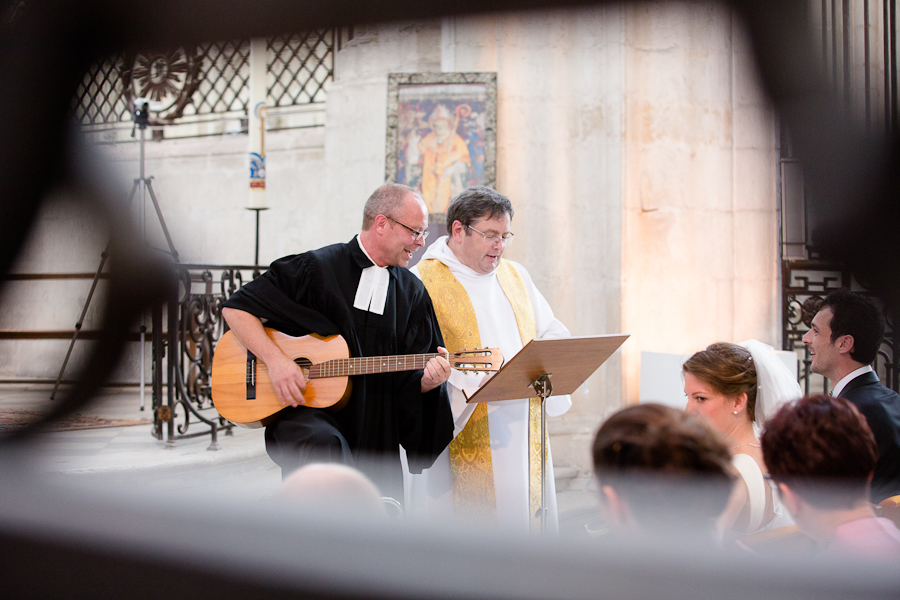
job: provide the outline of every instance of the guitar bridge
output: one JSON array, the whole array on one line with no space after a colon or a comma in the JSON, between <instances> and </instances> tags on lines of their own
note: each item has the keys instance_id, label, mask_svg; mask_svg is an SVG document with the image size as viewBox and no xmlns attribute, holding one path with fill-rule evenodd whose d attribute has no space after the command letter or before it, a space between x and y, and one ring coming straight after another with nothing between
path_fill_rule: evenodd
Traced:
<instances>
[{"instance_id":1,"label":"guitar bridge","mask_svg":"<svg viewBox=\"0 0 900 600\"><path fill-rule=\"evenodd\" d=\"M247 352L246 375L246 399L251 400L256 398L256 378L257 358L249 349Z\"/></svg>"}]
</instances>

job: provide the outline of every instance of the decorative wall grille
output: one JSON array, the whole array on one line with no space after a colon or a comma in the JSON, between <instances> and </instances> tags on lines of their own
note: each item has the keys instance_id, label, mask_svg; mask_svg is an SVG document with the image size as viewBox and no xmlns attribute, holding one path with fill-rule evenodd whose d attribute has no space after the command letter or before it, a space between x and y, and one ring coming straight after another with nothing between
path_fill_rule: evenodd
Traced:
<instances>
[{"instance_id":1,"label":"decorative wall grille","mask_svg":"<svg viewBox=\"0 0 900 600\"><path fill-rule=\"evenodd\" d=\"M217 118L240 118L246 115L249 100L250 40L211 43L165 51L112 56L93 65L82 79L73 102L74 117L84 128L98 130L123 125L130 130L133 99L143 97L159 102L162 107L152 114L151 125L161 126L211 121ZM333 30L319 30L305 33L275 36L267 39L268 103L270 109L323 106L326 99L327 84L334 76L335 34ZM281 119L281 127L291 127L290 121Z\"/></svg>"},{"instance_id":2,"label":"decorative wall grille","mask_svg":"<svg viewBox=\"0 0 900 600\"><path fill-rule=\"evenodd\" d=\"M121 75L124 69L124 55L118 55L94 64L84 76L77 89L74 109L79 121L83 125L127 121L131 121L131 113L123 93Z\"/></svg>"},{"instance_id":3,"label":"decorative wall grille","mask_svg":"<svg viewBox=\"0 0 900 600\"><path fill-rule=\"evenodd\" d=\"M288 36L277 36L266 41L270 59L268 63L269 79L268 95L271 106L286 106L325 102L325 83L333 78L333 72L335 44L335 34L332 29Z\"/></svg>"},{"instance_id":4,"label":"decorative wall grille","mask_svg":"<svg viewBox=\"0 0 900 600\"><path fill-rule=\"evenodd\" d=\"M249 68L250 48L249 39L236 42L213 43L201 46L198 51L199 72L194 93L189 104L185 108L184 115L201 114L217 114L235 111L246 113L249 100Z\"/></svg>"}]
</instances>

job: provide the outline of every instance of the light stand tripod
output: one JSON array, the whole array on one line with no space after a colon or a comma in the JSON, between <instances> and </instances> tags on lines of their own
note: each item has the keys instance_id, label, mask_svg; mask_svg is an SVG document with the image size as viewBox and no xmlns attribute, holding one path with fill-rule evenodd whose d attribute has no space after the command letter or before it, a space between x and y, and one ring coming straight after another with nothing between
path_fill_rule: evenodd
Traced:
<instances>
[{"instance_id":1,"label":"light stand tripod","mask_svg":"<svg viewBox=\"0 0 900 600\"><path fill-rule=\"evenodd\" d=\"M152 186L151 178L145 177L145 134L149 119L150 102L143 97L134 101L132 138L136 127L140 132L140 140L139 161L140 177L135 179L126 203L126 210L130 209L136 191L140 189L140 224L142 239L146 246L146 191L149 194L168 246L168 250L156 249L171 255L177 263L178 255L168 230ZM101 259L79 319L75 326L73 336L52 392L49 399L54 400L75 344L78 338L87 312L110 251L111 239L101 254ZM142 320L140 331L140 408L143 412L145 405L145 365L146 323ZM156 377L161 377L161 373L155 373Z\"/></svg>"}]
</instances>

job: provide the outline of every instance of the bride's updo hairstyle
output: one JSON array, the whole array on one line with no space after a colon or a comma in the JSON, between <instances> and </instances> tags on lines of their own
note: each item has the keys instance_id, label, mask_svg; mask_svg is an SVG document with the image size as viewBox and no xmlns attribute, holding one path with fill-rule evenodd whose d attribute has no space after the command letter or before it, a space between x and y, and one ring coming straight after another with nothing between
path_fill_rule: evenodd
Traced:
<instances>
[{"instance_id":1,"label":"bride's updo hairstyle","mask_svg":"<svg viewBox=\"0 0 900 600\"><path fill-rule=\"evenodd\" d=\"M749 351L741 346L730 343L716 343L709 346L704 350L696 353L683 364L683 373L689 373L710 387L716 392L727 397L735 397L744 392L747 396L747 412L751 422L756 422L757 375L756 368Z\"/></svg>"}]
</instances>

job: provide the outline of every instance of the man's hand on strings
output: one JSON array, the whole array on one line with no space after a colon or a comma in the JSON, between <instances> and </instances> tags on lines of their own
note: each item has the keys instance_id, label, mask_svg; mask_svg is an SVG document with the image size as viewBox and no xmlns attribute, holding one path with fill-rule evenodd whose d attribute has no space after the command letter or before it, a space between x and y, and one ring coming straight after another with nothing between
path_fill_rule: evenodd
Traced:
<instances>
[{"instance_id":1,"label":"man's hand on strings","mask_svg":"<svg viewBox=\"0 0 900 600\"><path fill-rule=\"evenodd\" d=\"M423 376L421 382L421 392L425 393L432 390L440 385L449 378L451 371L450 365L446 357L448 353L447 349L442 347L438 347L438 352L440 355L429 360L425 367Z\"/></svg>"},{"instance_id":2,"label":"man's hand on strings","mask_svg":"<svg viewBox=\"0 0 900 600\"><path fill-rule=\"evenodd\" d=\"M283 405L296 407L305 403L304 392L306 388L306 380L300 367L285 355L283 359L274 360L272 364L267 365L269 376L275 390L276 395Z\"/></svg>"},{"instance_id":3,"label":"man's hand on strings","mask_svg":"<svg viewBox=\"0 0 900 600\"><path fill-rule=\"evenodd\" d=\"M235 336L246 348L250 349L265 366L277 397L282 404L296 407L305 403L304 392L306 388L306 379L301 369L291 358L287 356L267 334L261 319L243 310L223 307L222 314Z\"/></svg>"}]
</instances>

